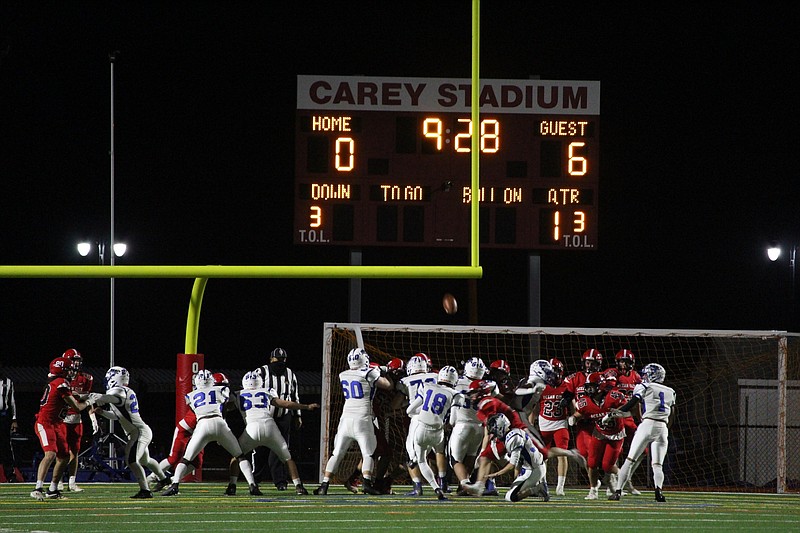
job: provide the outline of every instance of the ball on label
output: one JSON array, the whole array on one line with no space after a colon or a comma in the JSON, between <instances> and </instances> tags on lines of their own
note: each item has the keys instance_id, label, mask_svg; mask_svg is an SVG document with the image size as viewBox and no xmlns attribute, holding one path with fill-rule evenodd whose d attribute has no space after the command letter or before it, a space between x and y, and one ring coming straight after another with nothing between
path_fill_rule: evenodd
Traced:
<instances>
[{"instance_id":1,"label":"ball on label","mask_svg":"<svg viewBox=\"0 0 800 533\"><path fill-rule=\"evenodd\" d=\"M446 313L451 315L456 313L458 309L457 299L450 293L445 293L442 300L442 304L444 309Z\"/></svg>"}]
</instances>

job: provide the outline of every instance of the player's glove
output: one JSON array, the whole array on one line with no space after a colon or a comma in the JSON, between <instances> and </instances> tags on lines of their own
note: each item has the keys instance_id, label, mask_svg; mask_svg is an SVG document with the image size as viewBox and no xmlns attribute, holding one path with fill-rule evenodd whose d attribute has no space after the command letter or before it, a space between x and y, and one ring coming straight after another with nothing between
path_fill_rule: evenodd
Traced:
<instances>
[{"instance_id":1,"label":"player's glove","mask_svg":"<svg viewBox=\"0 0 800 533\"><path fill-rule=\"evenodd\" d=\"M576 422L576 418L574 416L570 415L568 418L568 422L569 426L574 426Z\"/></svg>"}]
</instances>

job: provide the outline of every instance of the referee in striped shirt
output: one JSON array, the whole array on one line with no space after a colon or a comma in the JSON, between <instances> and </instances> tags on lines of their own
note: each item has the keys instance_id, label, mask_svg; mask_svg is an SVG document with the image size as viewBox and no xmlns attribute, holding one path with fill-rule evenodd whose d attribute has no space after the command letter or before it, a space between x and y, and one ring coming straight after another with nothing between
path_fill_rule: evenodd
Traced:
<instances>
[{"instance_id":1,"label":"referee in striped shirt","mask_svg":"<svg viewBox=\"0 0 800 533\"><path fill-rule=\"evenodd\" d=\"M17 416L13 381L2 373L0 368L0 461L7 481L15 481L15 474L14 470L16 466L11 441L11 434L18 432Z\"/></svg>"},{"instance_id":2,"label":"referee in striped shirt","mask_svg":"<svg viewBox=\"0 0 800 533\"><path fill-rule=\"evenodd\" d=\"M259 368L264 381L264 386L275 390L279 398L290 401L299 402L298 387L296 375L286 364L288 354L283 348L277 347L270 353L270 363ZM272 480L278 490L286 490L289 482L286 466L273 452L262 447L258 449L258 453L254 452L253 461L256 474L256 481L263 477L268 465ZM293 411L271 405L269 409L280 431L288 446L290 446L290 431L294 425L297 430L302 426L301 411L297 410Z\"/></svg>"}]
</instances>

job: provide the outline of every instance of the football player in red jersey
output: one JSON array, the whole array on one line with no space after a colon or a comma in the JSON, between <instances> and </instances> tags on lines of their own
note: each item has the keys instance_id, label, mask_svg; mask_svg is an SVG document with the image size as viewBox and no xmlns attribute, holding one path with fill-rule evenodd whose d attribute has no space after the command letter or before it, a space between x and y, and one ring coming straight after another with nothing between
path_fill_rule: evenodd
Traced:
<instances>
[{"instance_id":1,"label":"football player in red jersey","mask_svg":"<svg viewBox=\"0 0 800 533\"><path fill-rule=\"evenodd\" d=\"M616 368L608 370L614 371L617 381L617 389L626 396L626 401L631 399L635 386L643 381L640 375L634 368L635 362L635 355L631 350L623 349L617 352L615 356ZM632 416L622 418L626 429L626 437L623 446L624 449L628 450L638 425L638 421L641 420L641 407L637 404L633 409ZM634 495L642 494L632 484L630 477L624 489L628 493ZM631 473L640 465L647 452L638 458L633 467Z\"/></svg>"},{"instance_id":2,"label":"football player in red jersey","mask_svg":"<svg viewBox=\"0 0 800 533\"><path fill-rule=\"evenodd\" d=\"M48 376L50 380L44 389L35 423L35 432L40 441L44 454L37 471L37 480L35 488L31 493L31 497L38 500L62 498L62 494L58 487L58 480L62 478L68 464L69 456L66 427L63 420L69 406L79 411L86 408L87 404L78 400L73 396L69 381L73 376L72 362L67 358L59 357L50 362ZM55 462L50 488L44 492L44 481L51 465Z\"/></svg>"},{"instance_id":3,"label":"football player in red jersey","mask_svg":"<svg viewBox=\"0 0 800 533\"><path fill-rule=\"evenodd\" d=\"M587 349L582 356L582 370L572 374L564 380L567 385L566 390L562 396L562 407L569 408L571 413L576 410L575 401L584 395L584 385L588 376L593 372L597 372L601 371L603 358L602 353L595 349ZM583 457L588 459L589 448L591 441L592 423L586 420L582 420L572 417L568 419L569 425L577 424L575 440L577 449Z\"/></svg>"},{"instance_id":4,"label":"football player in red jersey","mask_svg":"<svg viewBox=\"0 0 800 533\"><path fill-rule=\"evenodd\" d=\"M550 363L557 377L557 381L555 385L548 384L543 391L539 400L538 426L544 443L548 449L553 446L563 449L568 449L570 436L567 421L568 412L561 404L561 399L567 388L567 383L563 380L564 364L556 358L551 358ZM556 490L556 495L564 495L564 488L568 467L568 456L557 456L557 470L558 480Z\"/></svg>"},{"instance_id":5,"label":"football player in red jersey","mask_svg":"<svg viewBox=\"0 0 800 533\"><path fill-rule=\"evenodd\" d=\"M623 440L625 436L625 429L621 419L606 417L612 408L619 408L626 403L624 395L616 390L616 381L612 378L606 379L604 375L599 372L594 372L588 376L584 386L584 396L576 401L576 412L573 416L588 421L592 427L592 431L589 442L589 455L588 459L590 492L585 499L590 500L598 500L598 468L602 469L605 474L606 485L610 487L615 485L617 481L610 476L618 474L617 462L621 453Z\"/></svg>"},{"instance_id":6,"label":"football player in red jersey","mask_svg":"<svg viewBox=\"0 0 800 533\"><path fill-rule=\"evenodd\" d=\"M69 449L70 457L67 469L69 478L66 490L73 492L83 492L82 488L77 485L76 481L78 466L78 457L80 453L83 435L83 419L80 411L70 407L64 419L67 433L67 442ZM93 383L93 376L82 371L83 357L77 349L70 348L61 355L71 361L74 374L70 382L73 393L78 400L85 400L91 391ZM96 415L88 413L93 427L93 435L99 431ZM59 479L58 490L64 490L63 482Z\"/></svg>"}]
</instances>

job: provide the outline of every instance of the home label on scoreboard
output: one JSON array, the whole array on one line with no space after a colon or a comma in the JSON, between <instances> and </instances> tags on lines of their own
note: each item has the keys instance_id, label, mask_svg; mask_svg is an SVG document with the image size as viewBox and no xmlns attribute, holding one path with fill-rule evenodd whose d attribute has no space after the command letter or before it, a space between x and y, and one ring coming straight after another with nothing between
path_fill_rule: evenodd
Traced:
<instances>
[{"instance_id":1,"label":"home label on scoreboard","mask_svg":"<svg viewBox=\"0 0 800 533\"><path fill-rule=\"evenodd\" d=\"M597 249L600 85L599 81L481 80L479 123L473 124L470 111L471 81L466 79L299 76L297 82L294 243L309 245L455 247L469 247L471 202L480 202L480 246L496 248L590 250ZM476 199L471 187L470 155L473 136L478 136L481 180Z\"/></svg>"}]
</instances>

